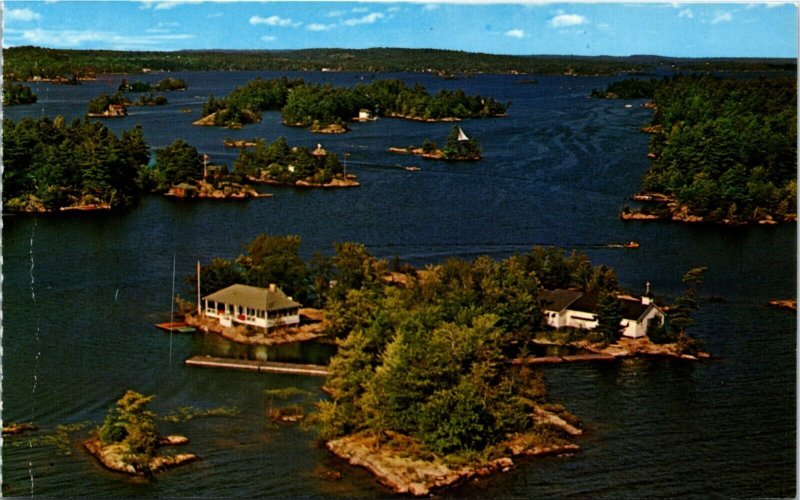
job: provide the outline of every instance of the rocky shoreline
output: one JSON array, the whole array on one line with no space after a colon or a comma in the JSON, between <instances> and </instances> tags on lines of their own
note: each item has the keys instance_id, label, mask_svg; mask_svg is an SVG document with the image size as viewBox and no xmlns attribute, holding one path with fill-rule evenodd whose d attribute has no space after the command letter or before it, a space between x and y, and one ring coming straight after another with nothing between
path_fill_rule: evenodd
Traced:
<instances>
[{"instance_id":1,"label":"rocky shoreline","mask_svg":"<svg viewBox=\"0 0 800 500\"><path fill-rule=\"evenodd\" d=\"M164 195L170 197L185 199L199 199L234 200L254 198L266 198L274 196L269 193L260 193L250 186L231 183L218 187L204 181L198 181L194 184L181 184L176 186L172 186Z\"/></svg>"},{"instance_id":2,"label":"rocky shoreline","mask_svg":"<svg viewBox=\"0 0 800 500\"><path fill-rule=\"evenodd\" d=\"M38 430L38 427L30 423L10 423L7 425L2 427L2 436L11 435L15 435Z\"/></svg>"},{"instance_id":3,"label":"rocky shoreline","mask_svg":"<svg viewBox=\"0 0 800 500\"><path fill-rule=\"evenodd\" d=\"M331 189L340 188L346 188L359 187L360 185L355 176L349 174L345 177L335 177L330 181L326 183L313 183L306 180L299 180L295 182L282 182L268 178L259 178L251 176L248 176L248 181L276 186Z\"/></svg>"},{"instance_id":4,"label":"rocky shoreline","mask_svg":"<svg viewBox=\"0 0 800 500\"><path fill-rule=\"evenodd\" d=\"M328 450L351 465L362 467L372 474L378 482L396 493L418 496L426 496L434 492L455 486L469 480L511 470L514 466L514 457L574 454L581 449L578 445L563 441L547 441L533 433L511 436L500 445L506 450L505 456L489 460L480 460L463 465L449 464L441 457L428 453L424 457L416 456L412 450L417 446L413 439L389 430L380 436L364 431L329 441L325 445ZM555 427L572 436L580 436L583 432L553 412L537 406L532 417L539 424Z\"/></svg>"},{"instance_id":5,"label":"rocky shoreline","mask_svg":"<svg viewBox=\"0 0 800 500\"><path fill-rule=\"evenodd\" d=\"M5 203L4 208L9 213L35 213L42 214L62 212L83 211L110 211L113 207L108 202L88 201L78 201L70 205L57 208L58 209L49 209L45 207L41 201L33 195L29 195L27 198L23 197L15 198Z\"/></svg>"},{"instance_id":6,"label":"rocky shoreline","mask_svg":"<svg viewBox=\"0 0 800 500\"><path fill-rule=\"evenodd\" d=\"M241 325L226 327L222 326L217 319L204 316L199 317L193 314L187 314L184 320L186 324L193 327L202 332L217 334L233 342L249 345L276 345L300 342L306 342L322 338L327 336L326 327L323 321L316 321L294 327L290 327L273 330L266 334L263 330ZM301 316L314 320L320 317L319 310L305 308L300 310Z\"/></svg>"},{"instance_id":7,"label":"rocky shoreline","mask_svg":"<svg viewBox=\"0 0 800 500\"><path fill-rule=\"evenodd\" d=\"M449 161L477 161L481 159L481 156L473 157L475 156L463 157L453 157L449 158L445 157L444 152L440 149L436 149L426 153L423 148L410 146L406 148L391 147L387 148L389 152L399 154L412 154L425 159Z\"/></svg>"},{"instance_id":8,"label":"rocky shoreline","mask_svg":"<svg viewBox=\"0 0 800 500\"><path fill-rule=\"evenodd\" d=\"M155 455L147 465L147 470L137 467L126 460L127 452L123 449L125 445L119 444L104 445L96 436L90 438L83 443L84 448L104 466L111 471L124 473L132 475L144 475L148 473L161 471L195 461L199 459L197 455L189 453L170 455ZM158 443L159 447L186 444L190 440L183 436L163 436Z\"/></svg>"},{"instance_id":9,"label":"rocky shoreline","mask_svg":"<svg viewBox=\"0 0 800 500\"><path fill-rule=\"evenodd\" d=\"M774 299L769 301L768 305L779 308L793 311L797 311L797 303L796 299Z\"/></svg>"},{"instance_id":10,"label":"rocky shoreline","mask_svg":"<svg viewBox=\"0 0 800 500\"><path fill-rule=\"evenodd\" d=\"M664 357L694 361L711 359L711 354L701 351L694 354L687 354L679 352L677 343L661 344L655 344L646 337L636 339L624 337L619 339L615 343L604 346L584 340L569 342L559 342L536 339L536 343L542 345L551 345L570 346L587 351L592 354L588 356L577 355L560 357L566 362L572 362L602 360L643 357ZM517 364L536 364L535 360L541 358L531 357L512 361ZM603 356L599 358L594 356Z\"/></svg>"},{"instance_id":11,"label":"rocky shoreline","mask_svg":"<svg viewBox=\"0 0 800 500\"><path fill-rule=\"evenodd\" d=\"M767 213L758 214L758 216L747 220L711 219L691 213L690 209L673 198L659 193L644 193L630 197L636 201L642 201L646 203L658 203L666 207L653 213L638 209L624 208L619 215L620 220L646 220L669 221L687 223L703 223L733 226L741 226L756 223L760 225L773 225L783 222L796 222L797 218L795 214L778 219Z\"/></svg>"}]
</instances>

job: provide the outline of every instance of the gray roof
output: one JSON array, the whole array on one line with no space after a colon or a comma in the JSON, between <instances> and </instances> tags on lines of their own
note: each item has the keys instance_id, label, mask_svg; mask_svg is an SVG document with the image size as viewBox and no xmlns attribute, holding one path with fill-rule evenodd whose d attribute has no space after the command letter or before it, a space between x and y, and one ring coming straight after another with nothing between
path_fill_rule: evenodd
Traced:
<instances>
[{"instance_id":1,"label":"gray roof","mask_svg":"<svg viewBox=\"0 0 800 500\"><path fill-rule=\"evenodd\" d=\"M566 309L594 314L597 314L599 309L599 296L595 293L583 293L579 291L571 290L558 289L554 290L543 290L538 297L544 302L544 309L559 312ZM623 318L633 320L639 321L650 306L643 304L640 299L619 297L620 309ZM658 308L657 304L652 306Z\"/></svg>"},{"instance_id":2,"label":"gray roof","mask_svg":"<svg viewBox=\"0 0 800 500\"><path fill-rule=\"evenodd\" d=\"M561 312L577 300L583 295L582 292L574 290L556 289L554 290L542 290L539 295L539 299L543 302L543 308L547 310Z\"/></svg>"},{"instance_id":3,"label":"gray roof","mask_svg":"<svg viewBox=\"0 0 800 500\"><path fill-rule=\"evenodd\" d=\"M239 284L235 284L202 298L206 300L220 302L227 304L237 305L255 309L264 310L266 304L266 310L270 311L294 308L298 308L302 306L285 295L283 291L276 287L272 290L268 289Z\"/></svg>"}]
</instances>

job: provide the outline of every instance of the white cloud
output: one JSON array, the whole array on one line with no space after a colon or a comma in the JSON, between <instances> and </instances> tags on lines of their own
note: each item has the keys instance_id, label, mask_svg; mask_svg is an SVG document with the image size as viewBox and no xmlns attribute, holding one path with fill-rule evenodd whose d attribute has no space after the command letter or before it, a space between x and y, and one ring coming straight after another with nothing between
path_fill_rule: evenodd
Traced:
<instances>
[{"instance_id":1,"label":"white cloud","mask_svg":"<svg viewBox=\"0 0 800 500\"><path fill-rule=\"evenodd\" d=\"M271 42L276 40L276 37L272 35L265 35L259 38L265 42Z\"/></svg>"},{"instance_id":2,"label":"white cloud","mask_svg":"<svg viewBox=\"0 0 800 500\"><path fill-rule=\"evenodd\" d=\"M433 11L439 9L439 5L437 4L426 4L423 8L423 10L428 11Z\"/></svg>"},{"instance_id":3,"label":"white cloud","mask_svg":"<svg viewBox=\"0 0 800 500\"><path fill-rule=\"evenodd\" d=\"M505 31L505 35L510 37L522 39L525 35L525 34L524 30L520 29L513 29L506 32Z\"/></svg>"},{"instance_id":4,"label":"white cloud","mask_svg":"<svg viewBox=\"0 0 800 500\"><path fill-rule=\"evenodd\" d=\"M215 18L219 18L224 16L224 14L220 12L215 12L217 13L212 13L207 15L206 17L210 19Z\"/></svg>"},{"instance_id":5,"label":"white cloud","mask_svg":"<svg viewBox=\"0 0 800 500\"><path fill-rule=\"evenodd\" d=\"M289 26L298 26L302 23L294 23L291 19L287 18L282 18L276 15L274 15L266 18L258 16L252 16L249 20L249 24L254 25L264 24L272 26L288 27Z\"/></svg>"},{"instance_id":6,"label":"white cloud","mask_svg":"<svg viewBox=\"0 0 800 500\"><path fill-rule=\"evenodd\" d=\"M550 20L549 23L553 28L558 28L575 26L585 24L589 21L585 17L575 14L569 14L561 13Z\"/></svg>"},{"instance_id":7,"label":"white cloud","mask_svg":"<svg viewBox=\"0 0 800 500\"><path fill-rule=\"evenodd\" d=\"M198 4L203 2L203 0L138 0L143 4L139 7L143 9L166 10L171 9L180 5L189 4Z\"/></svg>"},{"instance_id":8,"label":"white cloud","mask_svg":"<svg viewBox=\"0 0 800 500\"><path fill-rule=\"evenodd\" d=\"M714 15L713 19L711 20L711 24L717 24L723 22L729 22L733 20L733 16L731 12L717 11Z\"/></svg>"},{"instance_id":9,"label":"white cloud","mask_svg":"<svg viewBox=\"0 0 800 500\"><path fill-rule=\"evenodd\" d=\"M346 13L343 11L336 10L338 11L331 11L327 13L327 17L340 17L344 15Z\"/></svg>"},{"instance_id":10,"label":"white cloud","mask_svg":"<svg viewBox=\"0 0 800 500\"><path fill-rule=\"evenodd\" d=\"M684 9L679 12L678 15L679 18L686 18L691 19L695 16L694 15L691 9Z\"/></svg>"},{"instance_id":11,"label":"white cloud","mask_svg":"<svg viewBox=\"0 0 800 500\"><path fill-rule=\"evenodd\" d=\"M22 41L26 43L56 47L74 48L92 42L112 50L131 50L141 48L163 47L165 42L185 40L195 38L190 34L159 34L138 36L120 35L116 33L90 30L43 30L38 28L31 30L6 30L6 34L9 38Z\"/></svg>"},{"instance_id":12,"label":"white cloud","mask_svg":"<svg viewBox=\"0 0 800 500\"><path fill-rule=\"evenodd\" d=\"M352 8L351 12L356 13L364 13L369 11L370 10L366 7L356 7Z\"/></svg>"},{"instance_id":13,"label":"white cloud","mask_svg":"<svg viewBox=\"0 0 800 500\"><path fill-rule=\"evenodd\" d=\"M786 5L782 2L767 2L765 5L766 8L773 8L780 7L784 5Z\"/></svg>"},{"instance_id":14,"label":"white cloud","mask_svg":"<svg viewBox=\"0 0 800 500\"><path fill-rule=\"evenodd\" d=\"M356 18L350 19L343 21L343 24L349 26L354 26L362 24L371 24L375 23L379 19L386 17L381 13L371 13L367 15L360 18Z\"/></svg>"},{"instance_id":15,"label":"white cloud","mask_svg":"<svg viewBox=\"0 0 800 500\"><path fill-rule=\"evenodd\" d=\"M606 23L601 23L597 25L597 28L602 30L606 30L610 29L610 25Z\"/></svg>"},{"instance_id":16,"label":"white cloud","mask_svg":"<svg viewBox=\"0 0 800 500\"><path fill-rule=\"evenodd\" d=\"M387 12L397 12L401 10L401 8L397 6L392 6L394 7L389 7L387 10Z\"/></svg>"},{"instance_id":17,"label":"white cloud","mask_svg":"<svg viewBox=\"0 0 800 500\"><path fill-rule=\"evenodd\" d=\"M313 31L326 31L333 28L336 25L330 24L311 23L306 26L306 30Z\"/></svg>"},{"instance_id":18,"label":"white cloud","mask_svg":"<svg viewBox=\"0 0 800 500\"><path fill-rule=\"evenodd\" d=\"M11 9L5 12L4 18L8 21L20 21L24 22L38 20L41 18L40 14L29 9L25 8L26 9Z\"/></svg>"}]
</instances>

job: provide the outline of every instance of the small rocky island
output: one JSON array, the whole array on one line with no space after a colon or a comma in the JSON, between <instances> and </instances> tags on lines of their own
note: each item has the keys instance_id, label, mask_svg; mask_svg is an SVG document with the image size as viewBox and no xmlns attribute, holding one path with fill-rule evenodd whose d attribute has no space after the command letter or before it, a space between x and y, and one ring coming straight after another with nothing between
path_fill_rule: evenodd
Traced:
<instances>
[{"instance_id":1,"label":"small rocky island","mask_svg":"<svg viewBox=\"0 0 800 500\"><path fill-rule=\"evenodd\" d=\"M251 182L300 187L339 188L356 187L360 185L355 176L346 173L336 154L325 150L320 143L314 150L299 146L290 147L283 137L280 137L268 145L259 140L251 151L242 149L234 165L234 173L244 176Z\"/></svg>"},{"instance_id":2,"label":"small rocky island","mask_svg":"<svg viewBox=\"0 0 800 500\"><path fill-rule=\"evenodd\" d=\"M145 407L152 401L153 396L146 397L136 392L129 390L108 413L102 425L95 429L83 445L85 449L109 470L134 475L147 475L194 461L200 457L190 453L159 453L160 448L188 443L188 438L181 436L162 436L157 432L155 424L155 414Z\"/></svg>"},{"instance_id":3,"label":"small rocky island","mask_svg":"<svg viewBox=\"0 0 800 500\"><path fill-rule=\"evenodd\" d=\"M413 154L421 157L425 159L451 161L476 161L481 159L481 148L475 140L468 137L459 126L454 126L447 137L445 147L440 149L435 143L426 138L422 146L409 146L405 148L389 147L389 152L401 154Z\"/></svg>"}]
</instances>

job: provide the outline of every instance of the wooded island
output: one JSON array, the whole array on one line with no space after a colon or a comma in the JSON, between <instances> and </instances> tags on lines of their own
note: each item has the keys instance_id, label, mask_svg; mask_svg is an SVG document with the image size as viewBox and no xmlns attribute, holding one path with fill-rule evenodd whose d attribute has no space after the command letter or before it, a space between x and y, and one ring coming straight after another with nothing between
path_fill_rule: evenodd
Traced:
<instances>
[{"instance_id":1,"label":"wooded island","mask_svg":"<svg viewBox=\"0 0 800 500\"><path fill-rule=\"evenodd\" d=\"M690 222L708 222L728 224L767 223L796 220L797 204L797 141L796 80L792 78L721 78L710 76L677 76L660 80L630 80L613 84L602 94L628 98L652 96L653 121L642 130L652 134L648 155L653 160L642 181L642 195L634 198L647 202L641 210L623 209L622 219L668 219Z\"/></svg>"},{"instance_id":2,"label":"wooded island","mask_svg":"<svg viewBox=\"0 0 800 500\"><path fill-rule=\"evenodd\" d=\"M339 133L347 131L347 122L358 117L362 109L374 116L395 117L421 121L451 121L469 118L479 118L504 115L508 106L491 98L466 95L463 90L452 91L442 90L432 96L419 83L412 87L397 79L377 80L369 84L360 84L352 88L307 83L300 79L284 78L265 80L258 78L234 89L228 97L216 98L212 95L203 106L203 118L194 125L212 125L238 128L245 124L260 121L260 112L280 109L282 121L285 125L308 128L313 132L330 133Z\"/></svg>"},{"instance_id":3,"label":"wooded island","mask_svg":"<svg viewBox=\"0 0 800 500\"><path fill-rule=\"evenodd\" d=\"M483 256L471 261L454 258L423 270L373 257L362 244L336 243L332 257L317 255L307 264L299 256L301 237L261 235L246 246L245 253L232 260L218 258L201 268L201 296L238 284L262 287L274 283L305 306L322 308L326 333L338 340L338 352L330 362L325 390L331 399L320 402L311 420L331 451L356 465L364 466L395 491L421 494L512 466L512 456L575 452L579 447L571 441L581 433L580 420L561 407L548 401L542 372L528 361L537 338L565 334L548 326L551 307L542 300L547 290L575 293L598 298L597 325L593 330L574 328L565 330L570 342L581 341L598 349L620 347L625 303L631 300L620 290L615 272L606 266L593 266L585 255L544 246L499 261ZM647 338L637 341L642 350L628 355L656 354L677 357L690 353L701 354L699 344L685 333L697 305L697 289L706 270L700 267L685 274L686 292L670 306L670 321L648 323ZM186 277L187 284L197 284L197 275Z\"/></svg>"}]
</instances>

